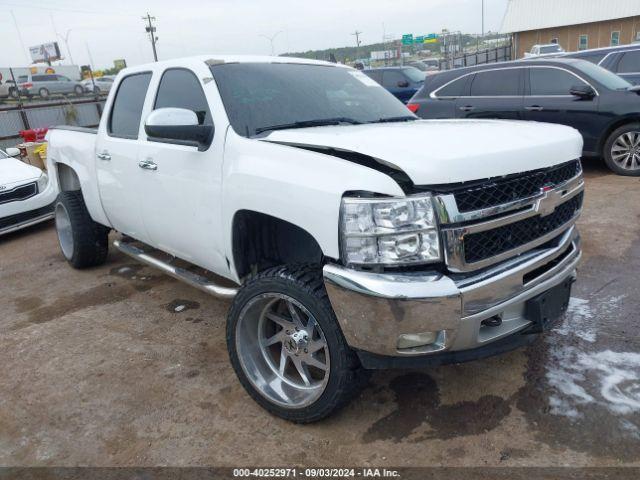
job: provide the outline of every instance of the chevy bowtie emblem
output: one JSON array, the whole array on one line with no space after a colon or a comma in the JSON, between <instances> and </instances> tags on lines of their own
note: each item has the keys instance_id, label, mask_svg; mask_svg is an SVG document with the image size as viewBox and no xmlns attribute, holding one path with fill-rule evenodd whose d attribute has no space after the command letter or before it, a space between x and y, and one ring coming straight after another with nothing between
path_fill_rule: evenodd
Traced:
<instances>
[{"instance_id":1,"label":"chevy bowtie emblem","mask_svg":"<svg viewBox=\"0 0 640 480\"><path fill-rule=\"evenodd\" d=\"M539 199L536 205L536 211L543 217L552 214L555 210L563 201L563 192L560 190L550 190L545 187L543 190L543 197Z\"/></svg>"}]
</instances>

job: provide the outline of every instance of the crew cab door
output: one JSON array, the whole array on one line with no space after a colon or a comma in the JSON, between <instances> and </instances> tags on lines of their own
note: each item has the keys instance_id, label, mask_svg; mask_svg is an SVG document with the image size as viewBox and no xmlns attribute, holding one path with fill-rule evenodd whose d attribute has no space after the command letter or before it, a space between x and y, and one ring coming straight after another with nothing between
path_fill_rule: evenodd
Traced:
<instances>
[{"instance_id":1,"label":"crew cab door","mask_svg":"<svg viewBox=\"0 0 640 480\"><path fill-rule=\"evenodd\" d=\"M582 98L569 94L573 86L588 86L587 81L567 69L549 66L533 66L528 68L529 78L524 104L525 114L525 120L563 124L573 127L580 131L584 139L584 151L593 153L597 152L599 139L610 119L608 115L600 113L598 107L599 95L589 98Z\"/></svg>"},{"instance_id":2,"label":"crew cab door","mask_svg":"<svg viewBox=\"0 0 640 480\"><path fill-rule=\"evenodd\" d=\"M104 112L108 119L101 123L96 143L96 167L101 200L108 219L115 229L143 242L148 242L148 236L143 223L138 192L140 187L138 179L140 172L138 165L139 134L143 107L151 78L151 72L132 74L124 77L119 84L117 92L109 112Z\"/></svg>"},{"instance_id":3,"label":"crew cab door","mask_svg":"<svg viewBox=\"0 0 640 480\"><path fill-rule=\"evenodd\" d=\"M214 132L211 144L198 148L167 139L155 139L145 134L138 153L139 190L141 195L141 208L145 226L150 238L150 244L164 251L205 268L216 271L227 268L222 249L221 202L221 182L224 140L225 133L223 129ZM172 68L165 70L154 85L154 100L145 112L145 118L155 109L166 108L176 108L187 109L195 112L201 125L213 125L213 117L202 78L210 78L211 74L203 62L202 69ZM214 82L210 82L206 87L212 97L217 95Z\"/></svg>"},{"instance_id":4,"label":"crew cab door","mask_svg":"<svg viewBox=\"0 0 640 480\"><path fill-rule=\"evenodd\" d=\"M477 72L470 81L469 92L468 96L459 97L456 102L457 117L462 118L514 119L521 119L523 111L523 68L510 68L495 69Z\"/></svg>"}]
</instances>

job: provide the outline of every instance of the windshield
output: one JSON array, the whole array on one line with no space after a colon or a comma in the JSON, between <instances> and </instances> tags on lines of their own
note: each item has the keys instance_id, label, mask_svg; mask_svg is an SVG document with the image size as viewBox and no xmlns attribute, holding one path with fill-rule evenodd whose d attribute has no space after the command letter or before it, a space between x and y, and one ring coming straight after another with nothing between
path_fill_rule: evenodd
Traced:
<instances>
[{"instance_id":1,"label":"windshield","mask_svg":"<svg viewBox=\"0 0 640 480\"><path fill-rule=\"evenodd\" d=\"M369 123L386 119L414 117L403 104L374 81L359 71L341 67L318 65L283 63L238 63L213 65L211 69L219 90L232 127L240 135L249 137L275 126L318 121L325 119L344 119L344 123ZM338 123L334 121L326 124Z\"/></svg>"},{"instance_id":2,"label":"windshield","mask_svg":"<svg viewBox=\"0 0 640 480\"><path fill-rule=\"evenodd\" d=\"M411 67L403 69L403 73L408 77L410 78L412 82L419 82L424 81L425 77L425 74L416 68L414 67Z\"/></svg>"},{"instance_id":3,"label":"windshield","mask_svg":"<svg viewBox=\"0 0 640 480\"><path fill-rule=\"evenodd\" d=\"M624 90L632 86L629 82L606 69L584 60L574 63L574 67L588 75L607 88L613 90Z\"/></svg>"},{"instance_id":4,"label":"windshield","mask_svg":"<svg viewBox=\"0 0 640 480\"><path fill-rule=\"evenodd\" d=\"M558 45L553 45L551 46L546 46L540 47L540 53L543 54L553 53L562 52L562 48Z\"/></svg>"}]
</instances>

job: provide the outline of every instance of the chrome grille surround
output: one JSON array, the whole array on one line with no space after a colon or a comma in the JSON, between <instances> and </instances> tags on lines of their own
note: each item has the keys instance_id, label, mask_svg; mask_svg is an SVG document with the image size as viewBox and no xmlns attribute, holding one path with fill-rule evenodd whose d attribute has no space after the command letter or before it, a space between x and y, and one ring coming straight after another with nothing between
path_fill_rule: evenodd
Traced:
<instances>
[{"instance_id":1,"label":"chrome grille surround","mask_svg":"<svg viewBox=\"0 0 640 480\"><path fill-rule=\"evenodd\" d=\"M507 203L469 212L460 212L457 207L455 195L451 193L434 196L434 203L436 208L442 234L442 241L445 261L450 271L461 273L482 269L511 258L540 246L555 238L573 226L581 213L581 209L568 221L558 228L539 237L532 241L518 247L472 263L466 262L465 247L465 237L471 234L491 230L539 215L543 217L551 214L558 207L584 191L584 182L581 168L579 173L565 182L550 188L541 188L536 194Z\"/></svg>"}]
</instances>

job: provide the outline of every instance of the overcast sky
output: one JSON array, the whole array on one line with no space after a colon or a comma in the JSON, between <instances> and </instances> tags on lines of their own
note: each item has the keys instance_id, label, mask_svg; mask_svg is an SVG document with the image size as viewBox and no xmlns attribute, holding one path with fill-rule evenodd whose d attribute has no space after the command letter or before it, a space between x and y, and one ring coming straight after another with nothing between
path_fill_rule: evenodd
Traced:
<instances>
[{"instance_id":1,"label":"overcast sky","mask_svg":"<svg viewBox=\"0 0 640 480\"><path fill-rule=\"evenodd\" d=\"M12 15L14 15L26 47L56 40L66 56L65 43L60 38L68 34L68 42L75 65L89 63L89 50L96 68L112 67L114 59L125 58L130 66L152 61L152 50L141 17L148 11L156 17L159 59L166 59L195 54L219 53L270 54L270 41L260 35L271 36L281 31L274 40L276 53L321 49L355 44L354 30L362 31L361 40L364 44L379 42L385 33L397 37L404 33L423 34L440 31L444 28L471 33L481 32L481 0L215 0L207 1L185 0L156 0L152 1L120 0L84 1L68 0L0 0L0 67L27 65L27 53L23 51ZM507 0L485 0L485 30L499 30L505 11Z\"/></svg>"}]
</instances>

